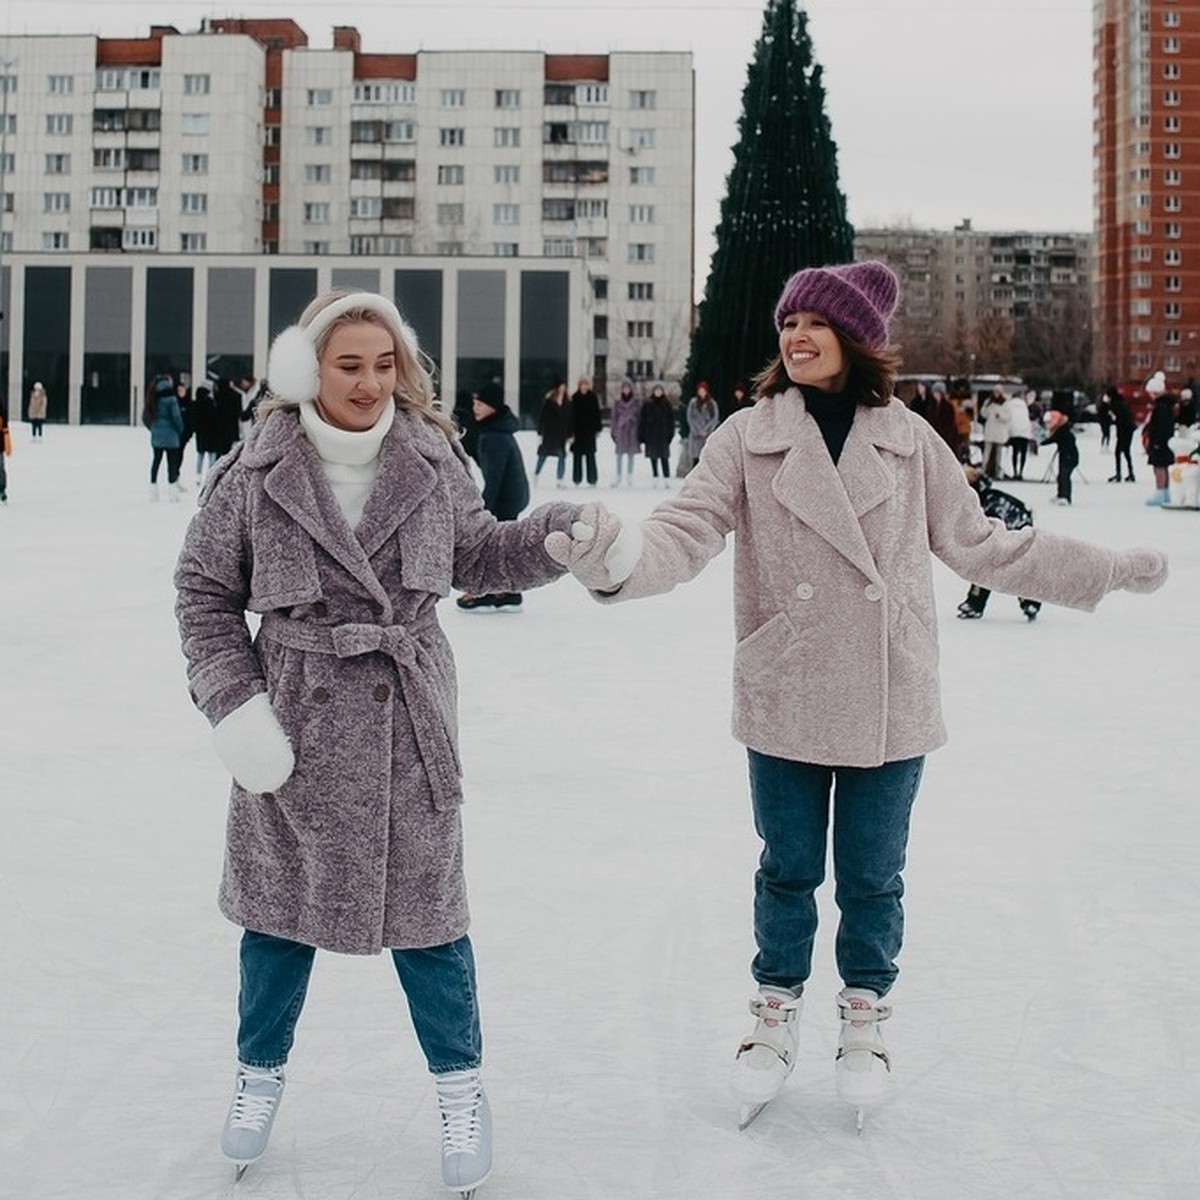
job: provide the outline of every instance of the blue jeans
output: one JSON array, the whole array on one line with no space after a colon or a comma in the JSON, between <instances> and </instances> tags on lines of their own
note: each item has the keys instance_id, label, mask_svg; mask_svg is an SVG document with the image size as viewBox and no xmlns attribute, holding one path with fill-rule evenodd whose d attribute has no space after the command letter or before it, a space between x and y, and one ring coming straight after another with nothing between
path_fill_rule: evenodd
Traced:
<instances>
[{"instance_id":1,"label":"blue jeans","mask_svg":"<svg viewBox=\"0 0 1200 1200\"><path fill-rule=\"evenodd\" d=\"M482 1047L473 952L468 936L454 942L425 949L390 950L406 998L418 1040L433 1074L480 1067ZM248 930L244 931L240 948L239 1028L237 1038L238 1060L247 1065L266 1068L285 1064L293 1044L295 1027L303 1006L315 954L314 946Z\"/></svg>"},{"instance_id":2,"label":"blue jeans","mask_svg":"<svg viewBox=\"0 0 1200 1200\"><path fill-rule=\"evenodd\" d=\"M824 880L831 794L833 798L833 860L836 902L841 914L834 948L839 972L845 986L868 988L883 997L899 974L895 962L903 940L902 880L911 811L925 762L923 757L887 763L875 768L828 767L782 759L749 750L749 772L755 827L764 844L755 878L754 931L758 951L751 968L756 982L784 987L800 986L809 977L818 917L814 892Z\"/></svg>"}]
</instances>

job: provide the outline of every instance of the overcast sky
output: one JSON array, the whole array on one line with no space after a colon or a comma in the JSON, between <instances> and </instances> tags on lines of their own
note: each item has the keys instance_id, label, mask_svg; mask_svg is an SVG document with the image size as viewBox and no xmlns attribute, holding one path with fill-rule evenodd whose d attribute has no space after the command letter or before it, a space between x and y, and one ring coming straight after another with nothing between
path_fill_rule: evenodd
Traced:
<instances>
[{"instance_id":1,"label":"overcast sky","mask_svg":"<svg viewBox=\"0 0 1200 1200\"><path fill-rule=\"evenodd\" d=\"M1091 226L1091 0L813 0L807 5L816 58L825 70L828 110L839 149L840 179L855 226L906 223L947 230L966 217L979 229L1089 230ZM307 31L312 47L329 46L334 24L357 24L366 52L402 52L417 49L538 49L561 53L637 49L693 51L697 85L697 289L702 289L736 130L746 69L761 25L761 0L582 0L407 3L403 0L357 0L351 5L302 0L233 0L223 3L128 0L0 0L7 33L93 32L107 36L145 36L151 20L194 31L204 16L290 16Z\"/></svg>"}]
</instances>

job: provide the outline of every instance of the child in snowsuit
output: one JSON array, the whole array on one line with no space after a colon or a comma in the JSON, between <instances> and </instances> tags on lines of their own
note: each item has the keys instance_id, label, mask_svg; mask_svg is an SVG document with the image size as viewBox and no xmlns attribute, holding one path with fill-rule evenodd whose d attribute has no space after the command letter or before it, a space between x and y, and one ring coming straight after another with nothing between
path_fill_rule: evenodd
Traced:
<instances>
[{"instance_id":1,"label":"child in snowsuit","mask_svg":"<svg viewBox=\"0 0 1200 1200\"><path fill-rule=\"evenodd\" d=\"M1079 450L1069 414L1058 410L1051 410L1046 417L1047 434L1042 440L1042 444L1052 443L1056 446L1058 457L1055 503L1070 505L1072 500L1072 488L1071 477L1079 462Z\"/></svg>"},{"instance_id":2,"label":"child in snowsuit","mask_svg":"<svg viewBox=\"0 0 1200 1200\"><path fill-rule=\"evenodd\" d=\"M1020 500L1008 493L992 487L991 482L978 468L967 466L965 470L966 478L978 495L982 508L987 516L1001 521L1008 530L1015 530L1033 526L1033 511ZM977 584L971 584L966 598L957 610L958 617L964 619L976 619L982 617L992 590ZM1017 597L1022 611L1029 621L1035 620L1041 608L1041 601Z\"/></svg>"}]
</instances>

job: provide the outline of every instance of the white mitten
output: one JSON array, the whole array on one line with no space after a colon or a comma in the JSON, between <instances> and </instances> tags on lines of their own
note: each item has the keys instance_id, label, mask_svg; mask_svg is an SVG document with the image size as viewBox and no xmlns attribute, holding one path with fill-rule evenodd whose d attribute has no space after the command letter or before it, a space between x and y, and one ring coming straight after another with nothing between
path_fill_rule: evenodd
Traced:
<instances>
[{"instance_id":1,"label":"white mitten","mask_svg":"<svg viewBox=\"0 0 1200 1200\"><path fill-rule=\"evenodd\" d=\"M1111 587L1139 593L1153 592L1163 585L1168 575L1168 561L1165 555L1153 549L1137 548L1116 553Z\"/></svg>"},{"instance_id":2,"label":"white mitten","mask_svg":"<svg viewBox=\"0 0 1200 1200\"><path fill-rule=\"evenodd\" d=\"M632 574L642 551L642 538L639 526L623 526L618 518L599 505L586 505L568 533L556 531L547 535L544 545L550 557L566 567L589 590L611 592L619 588Z\"/></svg>"},{"instance_id":3,"label":"white mitten","mask_svg":"<svg viewBox=\"0 0 1200 1200\"><path fill-rule=\"evenodd\" d=\"M255 794L276 790L290 778L295 766L295 756L291 745L265 693L257 693L217 723L213 730L213 740L218 756L240 786Z\"/></svg>"}]
</instances>

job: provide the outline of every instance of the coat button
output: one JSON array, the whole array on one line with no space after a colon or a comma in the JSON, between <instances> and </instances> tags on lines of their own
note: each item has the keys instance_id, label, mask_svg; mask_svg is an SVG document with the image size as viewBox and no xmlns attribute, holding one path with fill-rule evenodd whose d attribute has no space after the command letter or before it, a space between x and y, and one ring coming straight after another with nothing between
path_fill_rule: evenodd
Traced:
<instances>
[{"instance_id":1,"label":"coat button","mask_svg":"<svg viewBox=\"0 0 1200 1200\"><path fill-rule=\"evenodd\" d=\"M812 598L814 594L814 588L810 583L806 582L799 583L795 590L797 597L803 600L807 600Z\"/></svg>"},{"instance_id":2,"label":"coat button","mask_svg":"<svg viewBox=\"0 0 1200 1200\"><path fill-rule=\"evenodd\" d=\"M319 704L325 704L330 698L330 693L326 688L319 686L312 690L310 697L313 702Z\"/></svg>"},{"instance_id":3,"label":"coat button","mask_svg":"<svg viewBox=\"0 0 1200 1200\"><path fill-rule=\"evenodd\" d=\"M323 601L317 601L312 606L312 615L321 618L328 616L328 605Z\"/></svg>"},{"instance_id":4,"label":"coat button","mask_svg":"<svg viewBox=\"0 0 1200 1200\"><path fill-rule=\"evenodd\" d=\"M391 689L388 684L380 683L373 688L373 698L378 701L385 701L391 696Z\"/></svg>"},{"instance_id":5,"label":"coat button","mask_svg":"<svg viewBox=\"0 0 1200 1200\"><path fill-rule=\"evenodd\" d=\"M876 602L882 599L883 595L883 588L874 583L870 583L864 589L864 595L869 601Z\"/></svg>"},{"instance_id":6,"label":"coat button","mask_svg":"<svg viewBox=\"0 0 1200 1200\"><path fill-rule=\"evenodd\" d=\"M383 604L376 600L372 600L369 605L370 610L373 615L378 616L382 615L384 608Z\"/></svg>"}]
</instances>

